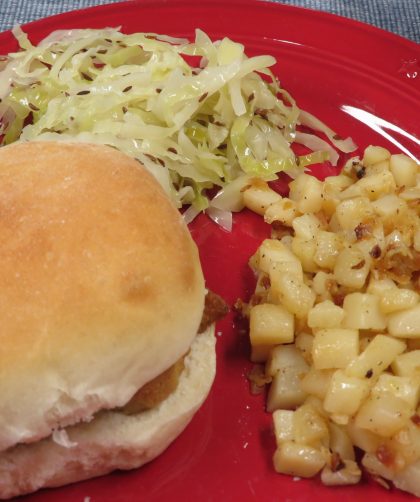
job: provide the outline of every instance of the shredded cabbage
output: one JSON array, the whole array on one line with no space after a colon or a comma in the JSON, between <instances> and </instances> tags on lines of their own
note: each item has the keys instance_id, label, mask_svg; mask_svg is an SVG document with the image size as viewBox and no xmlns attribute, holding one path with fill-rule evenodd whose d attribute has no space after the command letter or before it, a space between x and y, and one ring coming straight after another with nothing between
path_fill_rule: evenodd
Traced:
<instances>
[{"instance_id":1,"label":"shredded cabbage","mask_svg":"<svg viewBox=\"0 0 420 502\"><path fill-rule=\"evenodd\" d=\"M323 131L337 148L347 152L351 146L348 140L337 140L336 134L316 119L298 108L294 100L282 87L269 69L276 61L270 56L247 57L243 45L226 38L214 42L202 31L196 30L195 41L148 33L122 34L119 29L55 31L35 47L19 26L13 30L21 50L8 55L7 63L0 72L0 122L1 144L8 144L15 141L50 140L93 142L110 145L137 159L155 176L178 207L190 205L184 215L189 222L200 212L206 210L211 218L228 230L232 224L231 212L242 209L240 192L251 177L260 177L268 181L276 178L277 173L284 170L294 172L308 165L330 159L335 163L338 157L333 147L319 138L298 132L296 128L301 122ZM290 146L295 139L316 151L308 155L296 157Z\"/></svg>"}]
</instances>

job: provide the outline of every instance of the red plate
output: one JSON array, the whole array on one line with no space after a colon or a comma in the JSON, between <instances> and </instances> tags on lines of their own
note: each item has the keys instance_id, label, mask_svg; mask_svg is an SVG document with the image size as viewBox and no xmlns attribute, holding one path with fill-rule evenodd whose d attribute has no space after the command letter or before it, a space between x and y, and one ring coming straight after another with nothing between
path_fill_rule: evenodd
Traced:
<instances>
[{"instance_id":1,"label":"red plate","mask_svg":"<svg viewBox=\"0 0 420 502\"><path fill-rule=\"evenodd\" d=\"M25 26L34 42L58 28L96 28L121 25L124 32L145 31L192 37L196 27L201 28L214 38L227 36L245 44L249 54L269 53L277 58L276 72L285 88L289 90L301 107L317 115L343 136L351 135L362 150L369 144L380 144L396 152L403 148L420 158L418 114L420 102L420 48L412 42L370 26L328 14L261 1L212 0L207 2L150 0L107 5L52 17ZM263 397L250 396L245 375L249 368L247 338L231 314L218 328L218 374L210 396L184 433L158 459L137 471L118 473L59 489L43 491L24 499L28 501L82 501L89 496L91 502L160 501L310 501L370 501L378 497L384 502L407 501L414 498L395 490L387 491L367 481L355 487L327 488L313 480L297 480L274 473L271 462L274 444L270 418L263 410ZM244 211L235 217L233 233L227 234L203 216L192 224L192 233L199 246L208 286L225 297L232 305L238 297L246 297L252 289L253 279L246 262L269 231L260 218ZM0 52L5 53L17 49L11 33L1 33Z\"/></svg>"}]
</instances>

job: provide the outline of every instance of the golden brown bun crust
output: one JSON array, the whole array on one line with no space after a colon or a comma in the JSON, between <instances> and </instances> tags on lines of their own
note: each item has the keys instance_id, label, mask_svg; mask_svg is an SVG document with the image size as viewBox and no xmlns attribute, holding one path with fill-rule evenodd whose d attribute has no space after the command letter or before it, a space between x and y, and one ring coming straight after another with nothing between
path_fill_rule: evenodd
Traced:
<instances>
[{"instance_id":1,"label":"golden brown bun crust","mask_svg":"<svg viewBox=\"0 0 420 502\"><path fill-rule=\"evenodd\" d=\"M187 351L200 323L204 300L204 285L197 250L181 217L152 176L136 161L109 147L73 143L33 142L14 144L0 149L0 445L0 451L19 442L29 442L48 435L52 428L87 419L99 409L121 406L145 383L163 371Z\"/></svg>"}]
</instances>

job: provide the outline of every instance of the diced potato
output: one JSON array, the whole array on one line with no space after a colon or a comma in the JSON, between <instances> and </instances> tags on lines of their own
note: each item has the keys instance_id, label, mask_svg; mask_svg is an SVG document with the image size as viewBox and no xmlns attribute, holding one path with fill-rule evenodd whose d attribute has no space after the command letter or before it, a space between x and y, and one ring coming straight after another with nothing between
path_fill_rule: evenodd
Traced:
<instances>
[{"instance_id":1,"label":"diced potato","mask_svg":"<svg viewBox=\"0 0 420 502\"><path fill-rule=\"evenodd\" d=\"M366 171L365 175L369 176L373 174L376 174L383 171L389 171L389 160L384 160L369 166L366 166Z\"/></svg>"},{"instance_id":2,"label":"diced potato","mask_svg":"<svg viewBox=\"0 0 420 502\"><path fill-rule=\"evenodd\" d=\"M398 289L395 283L391 278L383 279L379 279L371 278L368 285L366 292L380 297L387 291L393 289Z\"/></svg>"},{"instance_id":3,"label":"diced potato","mask_svg":"<svg viewBox=\"0 0 420 502\"><path fill-rule=\"evenodd\" d=\"M296 202L286 197L282 197L281 199L267 207L264 216L265 221L270 224L274 222L280 222L285 225L291 227L293 221L300 213L297 208Z\"/></svg>"},{"instance_id":4,"label":"diced potato","mask_svg":"<svg viewBox=\"0 0 420 502\"><path fill-rule=\"evenodd\" d=\"M311 334L305 332L301 332L295 336L295 346L301 353L303 357L308 364L312 364L312 349L314 336Z\"/></svg>"},{"instance_id":5,"label":"diced potato","mask_svg":"<svg viewBox=\"0 0 420 502\"><path fill-rule=\"evenodd\" d=\"M342 321L344 317L345 312L342 308L336 305L330 300L326 300L315 305L308 313L308 326L311 328L331 328L340 327Z\"/></svg>"},{"instance_id":6,"label":"diced potato","mask_svg":"<svg viewBox=\"0 0 420 502\"><path fill-rule=\"evenodd\" d=\"M376 452L378 448L383 442L383 438L374 433L369 430L362 428L356 424L354 419L346 423L345 429L351 440L354 445L359 448L366 452Z\"/></svg>"},{"instance_id":7,"label":"diced potato","mask_svg":"<svg viewBox=\"0 0 420 502\"><path fill-rule=\"evenodd\" d=\"M418 403L420 394L420 374L416 377L408 377L396 376L388 373L384 373L379 376L378 380L372 389L372 396L392 394L408 403L410 407L414 410Z\"/></svg>"},{"instance_id":8,"label":"diced potato","mask_svg":"<svg viewBox=\"0 0 420 502\"><path fill-rule=\"evenodd\" d=\"M367 166L373 165L380 162L390 159L391 155L389 151L383 147L370 145L365 149L363 159L363 164Z\"/></svg>"},{"instance_id":9,"label":"diced potato","mask_svg":"<svg viewBox=\"0 0 420 502\"><path fill-rule=\"evenodd\" d=\"M416 176L419 171L419 166L414 160L403 154L393 154L390 159L390 169L393 176L395 180L396 185L399 187L403 186L408 187L412 187L416 185Z\"/></svg>"},{"instance_id":10,"label":"diced potato","mask_svg":"<svg viewBox=\"0 0 420 502\"><path fill-rule=\"evenodd\" d=\"M272 239L265 239L256 253L255 266L263 272L269 274L273 269L284 270L289 272L294 271L301 277L303 276L302 267L299 260L287 246L283 242Z\"/></svg>"},{"instance_id":11,"label":"diced potato","mask_svg":"<svg viewBox=\"0 0 420 502\"><path fill-rule=\"evenodd\" d=\"M250 313L250 338L252 346L267 345L272 345L292 342L294 338L294 319L292 314L283 307L279 305L267 304L259 304L251 308Z\"/></svg>"},{"instance_id":12,"label":"diced potato","mask_svg":"<svg viewBox=\"0 0 420 502\"><path fill-rule=\"evenodd\" d=\"M334 276L338 283L350 288L361 289L364 285L370 271L370 260L361 250L354 247L350 247L342 250L337 256L334 268Z\"/></svg>"},{"instance_id":13,"label":"diced potato","mask_svg":"<svg viewBox=\"0 0 420 502\"><path fill-rule=\"evenodd\" d=\"M339 175L325 178L324 182L323 193L322 211L330 218L335 212L337 206L340 202L340 195L343 190L352 185L353 181L350 177L344 174Z\"/></svg>"},{"instance_id":14,"label":"diced potato","mask_svg":"<svg viewBox=\"0 0 420 502\"><path fill-rule=\"evenodd\" d=\"M372 207L377 215L386 220L398 217L403 214L407 212L407 203L402 199L393 193L384 196L371 203Z\"/></svg>"},{"instance_id":15,"label":"diced potato","mask_svg":"<svg viewBox=\"0 0 420 502\"><path fill-rule=\"evenodd\" d=\"M273 461L276 472L305 478L309 478L315 476L324 466L326 462L326 456L321 451L310 446L300 444L296 442L289 441L283 443L277 447L273 457Z\"/></svg>"},{"instance_id":16,"label":"diced potato","mask_svg":"<svg viewBox=\"0 0 420 502\"><path fill-rule=\"evenodd\" d=\"M398 355L403 353L406 347L406 344L389 336L378 334L362 353L347 366L346 370L346 374L353 377L364 378L376 378L382 372L389 367L391 363L395 360Z\"/></svg>"},{"instance_id":17,"label":"diced potato","mask_svg":"<svg viewBox=\"0 0 420 502\"><path fill-rule=\"evenodd\" d=\"M267 375L275 376L278 371L288 367L293 367L304 373L308 370L308 366L300 351L293 345L279 345L273 349L267 362L265 371Z\"/></svg>"},{"instance_id":18,"label":"diced potato","mask_svg":"<svg viewBox=\"0 0 420 502\"><path fill-rule=\"evenodd\" d=\"M412 338L420 338L420 303L417 303L416 305L408 309L396 312L388 316L388 332L395 337Z\"/></svg>"},{"instance_id":19,"label":"diced potato","mask_svg":"<svg viewBox=\"0 0 420 502\"><path fill-rule=\"evenodd\" d=\"M295 412L291 410L279 410L281 409L273 411L273 418L274 430L276 441L277 446L286 441L294 441L293 422L293 417Z\"/></svg>"},{"instance_id":20,"label":"diced potato","mask_svg":"<svg viewBox=\"0 0 420 502\"><path fill-rule=\"evenodd\" d=\"M289 184L290 190L289 197L296 202L298 210L303 213L317 212L321 210L323 200L322 195L323 188L321 181L314 177L304 173L302 173Z\"/></svg>"},{"instance_id":21,"label":"diced potato","mask_svg":"<svg viewBox=\"0 0 420 502\"><path fill-rule=\"evenodd\" d=\"M276 275L275 280L273 276L272 280L271 289L274 297L287 309L298 318L304 318L312 307L315 300L315 295L311 288L304 283L294 274L284 272L284 273Z\"/></svg>"},{"instance_id":22,"label":"diced potato","mask_svg":"<svg viewBox=\"0 0 420 502\"><path fill-rule=\"evenodd\" d=\"M353 445L351 440L349 436L344 427L338 425L333 423L334 422L329 422L330 444L330 448L332 452L338 453L341 459L346 460L355 460L355 454Z\"/></svg>"},{"instance_id":23,"label":"diced potato","mask_svg":"<svg viewBox=\"0 0 420 502\"><path fill-rule=\"evenodd\" d=\"M305 402L306 394L301 387L301 380L307 370L303 371L302 369L293 366L289 366L278 371L274 377L269 389L267 399L267 411L271 412L277 409L294 409Z\"/></svg>"},{"instance_id":24,"label":"diced potato","mask_svg":"<svg viewBox=\"0 0 420 502\"><path fill-rule=\"evenodd\" d=\"M332 270L334 267L338 254L343 248L343 241L340 235L335 233L321 230L316 235L315 239L316 241L316 250L314 256L314 262L321 267Z\"/></svg>"},{"instance_id":25,"label":"diced potato","mask_svg":"<svg viewBox=\"0 0 420 502\"><path fill-rule=\"evenodd\" d=\"M315 335L312 352L312 356L315 369L344 368L358 356L359 346L359 335L357 330L334 328L318 330Z\"/></svg>"},{"instance_id":26,"label":"diced potato","mask_svg":"<svg viewBox=\"0 0 420 502\"><path fill-rule=\"evenodd\" d=\"M347 328L369 330L381 330L385 329L387 321L379 306L379 298L373 294L356 292L347 295L344 299L343 305L344 317L342 325Z\"/></svg>"},{"instance_id":27,"label":"diced potato","mask_svg":"<svg viewBox=\"0 0 420 502\"><path fill-rule=\"evenodd\" d=\"M405 424L413 412L409 404L404 400L397 397L390 393L385 394L381 394L369 397L361 406L355 418L355 424L359 427L370 431L383 437L390 437L403 428Z\"/></svg>"},{"instance_id":28,"label":"diced potato","mask_svg":"<svg viewBox=\"0 0 420 502\"><path fill-rule=\"evenodd\" d=\"M315 239L318 232L322 229L322 225L319 219L313 214L305 214L296 218L295 218L292 225L295 232L295 237L300 237L307 240Z\"/></svg>"},{"instance_id":29,"label":"diced potato","mask_svg":"<svg viewBox=\"0 0 420 502\"><path fill-rule=\"evenodd\" d=\"M263 215L269 206L274 203L281 199L280 195L269 187L268 184L263 181L258 180L243 192L243 202L245 206L258 214Z\"/></svg>"},{"instance_id":30,"label":"diced potato","mask_svg":"<svg viewBox=\"0 0 420 502\"><path fill-rule=\"evenodd\" d=\"M325 396L324 405L325 410L330 413L351 416L355 414L364 400L365 400L369 393L370 385L368 380L355 377L349 377L341 370L337 370L333 375L330 381L329 387Z\"/></svg>"},{"instance_id":31,"label":"diced potato","mask_svg":"<svg viewBox=\"0 0 420 502\"><path fill-rule=\"evenodd\" d=\"M395 181L393 176L390 171L380 171L382 172L375 173L365 177L356 182L354 186L360 189L361 193L372 201L377 199L384 195L395 191L396 187Z\"/></svg>"},{"instance_id":32,"label":"diced potato","mask_svg":"<svg viewBox=\"0 0 420 502\"><path fill-rule=\"evenodd\" d=\"M336 207L336 216L341 229L344 230L353 230L360 224L365 221L370 217L374 215L374 212L371 203L367 197L357 197L345 200L344 200Z\"/></svg>"},{"instance_id":33,"label":"diced potato","mask_svg":"<svg viewBox=\"0 0 420 502\"><path fill-rule=\"evenodd\" d=\"M294 236L292 242L292 248L293 252L299 259L305 272L317 272L319 269L318 265L315 263L314 258L316 250L316 241L313 239L306 239L302 237Z\"/></svg>"},{"instance_id":34,"label":"diced potato","mask_svg":"<svg viewBox=\"0 0 420 502\"><path fill-rule=\"evenodd\" d=\"M336 284L333 274L324 272L325 271L319 271L314 275L312 283L312 287L317 296L323 299L331 299L331 295L330 291L333 284Z\"/></svg>"},{"instance_id":35,"label":"diced potato","mask_svg":"<svg viewBox=\"0 0 420 502\"><path fill-rule=\"evenodd\" d=\"M317 397L313 395L308 395L305 400L304 403L310 405L316 409L317 413L325 419L329 419L327 412L324 410L323 405L323 401ZM330 371L332 372L334 370L324 370L326 371Z\"/></svg>"},{"instance_id":36,"label":"diced potato","mask_svg":"<svg viewBox=\"0 0 420 502\"><path fill-rule=\"evenodd\" d=\"M395 358L392 364L392 369L395 374L399 376L413 376L420 375L420 350L413 350L410 352L402 353Z\"/></svg>"},{"instance_id":37,"label":"diced potato","mask_svg":"<svg viewBox=\"0 0 420 502\"><path fill-rule=\"evenodd\" d=\"M296 280L303 283L303 272L302 267L298 259L296 257L296 263L294 260L286 261L279 261L272 264L272 268L269 275L270 279L270 284L272 288L271 293L271 297L273 298L277 297L275 293L278 289L277 284L282 282L284 273L290 276L294 276Z\"/></svg>"},{"instance_id":38,"label":"diced potato","mask_svg":"<svg viewBox=\"0 0 420 502\"><path fill-rule=\"evenodd\" d=\"M331 378L335 370L330 369L326 370L317 370L311 367L302 379L301 383L301 387L307 394L315 396L323 400L328 390Z\"/></svg>"},{"instance_id":39,"label":"diced potato","mask_svg":"<svg viewBox=\"0 0 420 502\"><path fill-rule=\"evenodd\" d=\"M414 291L409 289L399 288L393 288L382 292L380 299L380 307L381 311L387 314L394 312L412 308L419 302L419 294Z\"/></svg>"},{"instance_id":40,"label":"diced potato","mask_svg":"<svg viewBox=\"0 0 420 502\"><path fill-rule=\"evenodd\" d=\"M334 194L338 194L348 187L353 184L352 178L342 173L338 175L326 177L324 181L324 195L329 196L327 195Z\"/></svg>"},{"instance_id":41,"label":"diced potato","mask_svg":"<svg viewBox=\"0 0 420 502\"><path fill-rule=\"evenodd\" d=\"M315 408L309 404L303 404L294 412L293 421L293 436L297 442L307 445L316 446L321 442L324 441L328 444L329 432L327 424L324 418L320 416Z\"/></svg>"}]
</instances>

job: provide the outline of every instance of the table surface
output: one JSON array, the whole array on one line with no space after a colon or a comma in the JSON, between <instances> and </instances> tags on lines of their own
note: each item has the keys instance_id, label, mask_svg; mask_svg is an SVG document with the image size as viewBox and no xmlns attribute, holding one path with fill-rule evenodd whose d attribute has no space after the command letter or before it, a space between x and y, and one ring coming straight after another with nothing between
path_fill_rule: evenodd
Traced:
<instances>
[{"instance_id":1,"label":"table surface","mask_svg":"<svg viewBox=\"0 0 420 502\"><path fill-rule=\"evenodd\" d=\"M420 0L282 0L281 3L321 10L365 22L395 33L419 43L420 39ZM108 3L114 3L119 0L10 0L0 0L0 32L9 29L15 24L23 24L47 16L77 9Z\"/></svg>"}]
</instances>

